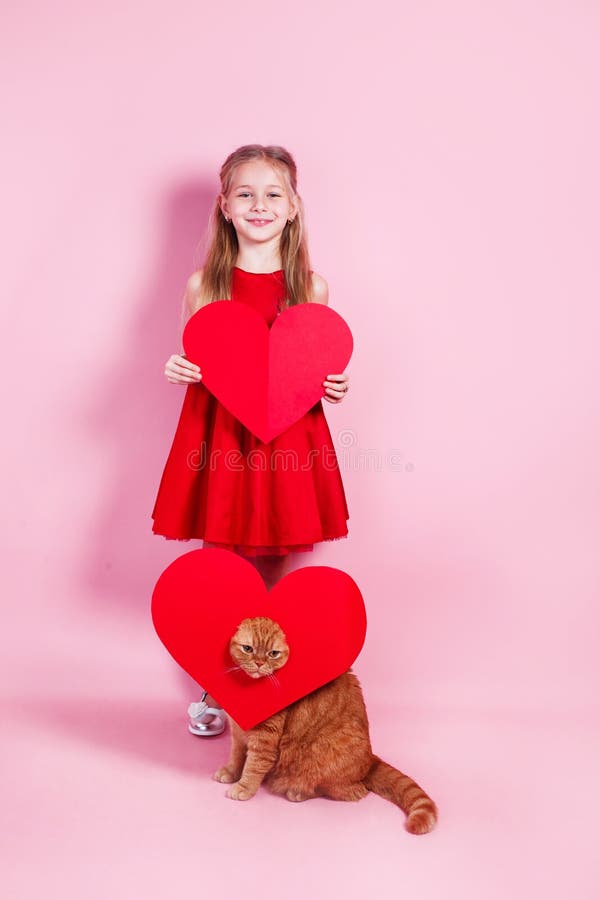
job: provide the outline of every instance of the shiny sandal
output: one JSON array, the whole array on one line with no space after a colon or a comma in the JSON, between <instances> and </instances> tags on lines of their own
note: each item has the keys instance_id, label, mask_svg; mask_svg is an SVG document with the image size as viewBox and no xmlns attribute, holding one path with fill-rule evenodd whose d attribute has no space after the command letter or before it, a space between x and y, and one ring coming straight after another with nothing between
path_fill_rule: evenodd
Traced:
<instances>
[{"instance_id":1,"label":"shiny sandal","mask_svg":"<svg viewBox=\"0 0 600 900\"><path fill-rule=\"evenodd\" d=\"M206 704L205 700L207 693L205 690L200 701L190 703L187 711L190 718L188 725L188 729L192 734L200 736L216 736L220 734L225 730L227 718L225 711L221 708L210 707ZM211 714L214 718L207 723L202 720Z\"/></svg>"}]
</instances>

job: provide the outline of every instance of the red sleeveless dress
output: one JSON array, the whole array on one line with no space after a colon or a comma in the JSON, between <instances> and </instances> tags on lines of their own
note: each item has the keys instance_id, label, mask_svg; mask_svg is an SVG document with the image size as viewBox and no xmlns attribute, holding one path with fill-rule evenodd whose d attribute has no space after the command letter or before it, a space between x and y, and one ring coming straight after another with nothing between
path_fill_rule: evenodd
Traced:
<instances>
[{"instance_id":1,"label":"red sleeveless dress","mask_svg":"<svg viewBox=\"0 0 600 900\"><path fill-rule=\"evenodd\" d=\"M349 514L336 454L320 399L298 422L267 444L255 436L213 397L201 381L187 386L175 435L162 476L152 514L152 532L170 539L187 540L198 538L248 556L285 554L291 551L311 551L314 543L347 537ZM270 273L253 273L233 267L231 299L249 303L263 316L270 327L283 306L285 295L285 278L283 269Z\"/></svg>"}]
</instances>

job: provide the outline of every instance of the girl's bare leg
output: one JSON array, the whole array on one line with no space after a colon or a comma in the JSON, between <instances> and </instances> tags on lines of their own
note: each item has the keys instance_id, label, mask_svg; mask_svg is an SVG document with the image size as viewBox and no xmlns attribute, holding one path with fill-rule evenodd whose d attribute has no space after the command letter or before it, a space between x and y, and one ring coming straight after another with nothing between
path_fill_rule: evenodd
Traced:
<instances>
[{"instance_id":1,"label":"girl's bare leg","mask_svg":"<svg viewBox=\"0 0 600 900\"><path fill-rule=\"evenodd\" d=\"M204 702L210 707L221 710L222 708L220 704L215 699L213 696L207 693ZM209 725L216 719L215 714L204 714L201 719L202 724ZM219 546L208 541L203 541L202 549L212 548L217 546Z\"/></svg>"},{"instance_id":2,"label":"girl's bare leg","mask_svg":"<svg viewBox=\"0 0 600 900\"><path fill-rule=\"evenodd\" d=\"M293 555L291 552L285 555L272 555L264 556L246 557L255 567L263 579L268 590L270 590L289 570ZM205 701L209 707L220 709L222 708L218 702L209 694L207 694ZM212 714L207 714L202 717L203 724L210 724L216 717ZM208 541L203 541L203 548L209 548L217 546Z\"/></svg>"},{"instance_id":3,"label":"girl's bare leg","mask_svg":"<svg viewBox=\"0 0 600 900\"><path fill-rule=\"evenodd\" d=\"M281 556L274 555L264 556L258 556L250 559L259 573L262 577L268 590L271 590L277 582L287 574L290 568L291 558L292 554L288 554Z\"/></svg>"}]
</instances>

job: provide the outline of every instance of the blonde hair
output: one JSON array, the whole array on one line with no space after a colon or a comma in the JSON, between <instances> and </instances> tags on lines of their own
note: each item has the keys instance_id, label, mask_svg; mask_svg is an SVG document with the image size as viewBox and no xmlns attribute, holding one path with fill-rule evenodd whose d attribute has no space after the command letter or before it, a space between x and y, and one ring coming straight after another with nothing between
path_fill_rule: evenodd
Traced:
<instances>
[{"instance_id":1,"label":"blonde hair","mask_svg":"<svg viewBox=\"0 0 600 900\"><path fill-rule=\"evenodd\" d=\"M280 253L287 291L285 306L308 302L311 296L311 272L302 199L297 192L297 167L292 155L283 147L275 145L248 144L237 148L226 159L219 172L222 194L228 195L236 168L247 161L259 159L267 161L279 172L290 195L297 205L297 212L292 222L287 222L280 239ZM225 219L217 197L209 218L206 240L207 248L203 266L202 281L197 301L197 307L214 300L224 299L231 296L232 271L238 255L238 240L233 224Z\"/></svg>"}]
</instances>

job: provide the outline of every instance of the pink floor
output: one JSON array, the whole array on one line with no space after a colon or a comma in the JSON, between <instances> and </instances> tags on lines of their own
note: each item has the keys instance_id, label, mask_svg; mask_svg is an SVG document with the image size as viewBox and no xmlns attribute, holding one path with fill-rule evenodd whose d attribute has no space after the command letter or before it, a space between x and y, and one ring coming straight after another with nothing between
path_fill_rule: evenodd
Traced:
<instances>
[{"instance_id":1,"label":"pink floor","mask_svg":"<svg viewBox=\"0 0 600 900\"><path fill-rule=\"evenodd\" d=\"M12 681L3 685L6 707L3 717L3 896L20 900L66 897L105 900L111 898L221 895L246 898L367 897L472 898L476 899L598 897L597 831L599 731L590 711L555 706L466 702L457 697L431 704L394 700L405 695L400 684L383 686L376 674L363 679L375 751L419 780L437 801L441 814L437 830L419 838L405 832L402 812L373 794L355 805L319 799L296 805L262 791L250 802L238 803L225 798L225 787L211 780L211 773L226 759L228 735L208 740L187 733L185 708L198 692L163 650L147 618L122 617L108 606L104 617L66 606L58 621L13 613L12 639L4 632L3 659L13 669ZM29 654L13 639L30 629Z\"/></svg>"}]
</instances>

